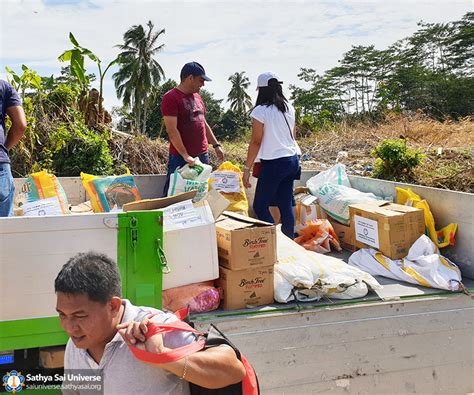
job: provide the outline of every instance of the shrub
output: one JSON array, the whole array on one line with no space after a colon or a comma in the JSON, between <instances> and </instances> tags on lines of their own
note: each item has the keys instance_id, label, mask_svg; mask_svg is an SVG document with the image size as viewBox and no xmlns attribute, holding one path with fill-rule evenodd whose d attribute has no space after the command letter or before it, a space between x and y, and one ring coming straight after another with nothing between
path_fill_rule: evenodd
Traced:
<instances>
[{"instance_id":1,"label":"shrub","mask_svg":"<svg viewBox=\"0 0 474 395\"><path fill-rule=\"evenodd\" d=\"M52 154L51 156L54 172L58 176L78 176L82 172L98 175L106 175L111 174L113 167L113 161L105 134L99 135L95 132L90 130L83 124L79 122L73 123L61 123L52 133L50 137Z\"/></svg>"},{"instance_id":2,"label":"shrub","mask_svg":"<svg viewBox=\"0 0 474 395\"><path fill-rule=\"evenodd\" d=\"M418 150L407 147L405 139L387 139L372 151L372 155L377 157L374 168L374 177L390 180L405 181L411 180L413 177L412 170L422 162L424 155Z\"/></svg>"}]
</instances>

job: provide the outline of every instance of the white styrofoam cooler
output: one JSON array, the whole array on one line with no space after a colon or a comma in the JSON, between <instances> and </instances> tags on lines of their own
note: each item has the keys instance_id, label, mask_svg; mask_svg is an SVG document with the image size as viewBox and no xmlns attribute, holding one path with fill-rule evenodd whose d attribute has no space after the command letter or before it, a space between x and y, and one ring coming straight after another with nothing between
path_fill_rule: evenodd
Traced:
<instances>
[{"instance_id":1,"label":"white styrofoam cooler","mask_svg":"<svg viewBox=\"0 0 474 395\"><path fill-rule=\"evenodd\" d=\"M79 252L92 250L104 253L116 261L117 255L117 230L115 226L117 215L112 213L90 215L76 215L33 217L0 218L0 321L30 318L57 316L55 309L56 299L54 292L54 281L58 273L67 260Z\"/></svg>"}]
</instances>

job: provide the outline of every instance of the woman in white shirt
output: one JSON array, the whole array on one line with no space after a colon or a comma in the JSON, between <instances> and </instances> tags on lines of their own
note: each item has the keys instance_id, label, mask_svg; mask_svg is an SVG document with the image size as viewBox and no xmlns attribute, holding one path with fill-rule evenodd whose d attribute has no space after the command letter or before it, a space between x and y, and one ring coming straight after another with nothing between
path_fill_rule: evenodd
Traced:
<instances>
[{"instance_id":1,"label":"woman in white shirt","mask_svg":"<svg viewBox=\"0 0 474 395\"><path fill-rule=\"evenodd\" d=\"M282 230L288 237L294 237L293 189L293 181L299 178L300 173L299 156L301 152L295 140L295 114L294 109L284 96L282 90L282 83L274 73L266 72L258 76L258 94L256 105L251 113L252 121L252 136L248 151L246 163L244 169L243 181L246 188L252 187L249 181L251 168L255 161L261 162L253 205L254 212L259 219L273 223L274 220L269 210L270 206L275 205L279 208L281 216Z\"/></svg>"}]
</instances>

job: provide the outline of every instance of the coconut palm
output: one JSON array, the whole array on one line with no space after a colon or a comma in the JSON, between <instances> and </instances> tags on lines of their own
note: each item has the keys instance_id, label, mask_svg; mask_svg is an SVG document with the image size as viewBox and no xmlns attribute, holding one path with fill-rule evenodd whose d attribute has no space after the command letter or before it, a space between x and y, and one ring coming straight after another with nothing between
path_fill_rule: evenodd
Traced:
<instances>
[{"instance_id":1,"label":"coconut palm","mask_svg":"<svg viewBox=\"0 0 474 395\"><path fill-rule=\"evenodd\" d=\"M116 46L122 51L118 56L119 70L113 76L118 97L122 99L124 106L131 109L135 115L137 130L144 132L147 118L148 96L153 86L157 86L164 76L164 72L161 66L153 57L164 48L164 44L157 44L159 36L165 32L165 28L159 31L154 31L154 25L150 20L147 24L147 30L141 25L134 25L123 35L124 44Z\"/></svg>"},{"instance_id":2,"label":"coconut palm","mask_svg":"<svg viewBox=\"0 0 474 395\"><path fill-rule=\"evenodd\" d=\"M240 72L236 72L227 79L233 84L229 93L227 101L230 102L230 109L238 113L243 114L252 107L251 97L247 94L246 90L249 86L250 82L244 71Z\"/></svg>"}]
</instances>

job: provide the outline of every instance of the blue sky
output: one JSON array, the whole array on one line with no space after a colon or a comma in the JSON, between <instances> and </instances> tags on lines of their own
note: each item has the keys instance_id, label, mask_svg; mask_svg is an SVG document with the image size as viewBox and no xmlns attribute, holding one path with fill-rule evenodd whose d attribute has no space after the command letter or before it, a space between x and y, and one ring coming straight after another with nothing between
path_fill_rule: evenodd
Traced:
<instances>
[{"instance_id":1,"label":"blue sky","mask_svg":"<svg viewBox=\"0 0 474 395\"><path fill-rule=\"evenodd\" d=\"M270 0L266 1L230 0L209 1L203 0L186 1L148 0L0 0L0 78L6 78L5 65L20 73L22 63L44 75L58 74L61 66L56 57L71 46L67 37L71 30L80 44L92 50L106 63L119 54L114 45L121 43L123 34L131 25L146 24L150 19L158 29L166 28L166 33L160 37L166 48L157 57L168 78L178 79L181 65L193 59L203 64L212 80L205 88L214 93L216 98L225 98L230 88L228 77L236 71L245 71L251 82L249 93L254 97L256 76L261 72L269 70L275 71L286 84L302 84L297 77L300 67L311 67L321 72L336 65L339 58L354 45L373 45L382 49L417 30L417 21L444 22L460 19L465 13L473 8L471 0L445 1L406 0L366 1L352 0L314 1L302 0L286 1ZM105 107L110 108L118 104L110 71L105 82ZM88 72L96 72L94 64L88 64Z\"/></svg>"}]
</instances>

